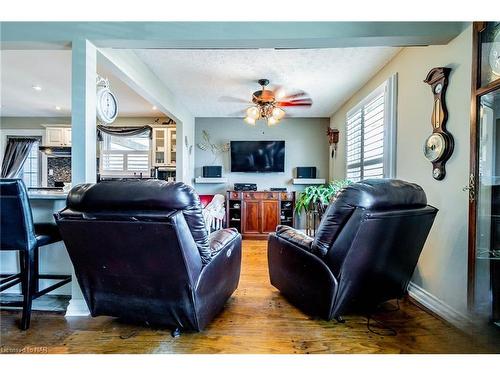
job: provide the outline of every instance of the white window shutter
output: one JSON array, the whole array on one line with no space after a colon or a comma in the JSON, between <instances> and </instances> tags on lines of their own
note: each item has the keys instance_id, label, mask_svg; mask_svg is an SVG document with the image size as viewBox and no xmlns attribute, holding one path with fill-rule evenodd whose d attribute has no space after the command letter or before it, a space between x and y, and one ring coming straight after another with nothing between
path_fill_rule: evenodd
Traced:
<instances>
[{"instance_id":1,"label":"white window shutter","mask_svg":"<svg viewBox=\"0 0 500 375\"><path fill-rule=\"evenodd\" d=\"M102 148L100 152L100 169L101 175L127 176L142 173L147 175L150 171L150 140L142 135L127 137L115 137L107 134L103 134Z\"/></svg>"},{"instance_id":2,"label":"white window shutter","mask_svg":"<svg viewBox=\"0 0 500 375\"><path fill-rule=\"evenodd\" d=\"M393 76L347 113L346 124L346 150L347 154L346 161L346 178L355 181L372 178L394 177L394 156L395 118L392 114L395 104L393 93L389 92L395 85Z\"/></svg>"}]
</instances>

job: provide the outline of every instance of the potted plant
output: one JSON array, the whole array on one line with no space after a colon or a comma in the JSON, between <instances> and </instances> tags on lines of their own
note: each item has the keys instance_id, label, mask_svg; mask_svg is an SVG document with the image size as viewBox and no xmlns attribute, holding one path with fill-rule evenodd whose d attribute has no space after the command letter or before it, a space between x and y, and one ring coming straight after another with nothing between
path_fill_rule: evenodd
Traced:
<instances>
[{"instance_id":1,"label":"potted plant","mask_svg":"<svg viewBox=\"0 0 500 375\"><path fill-rule=\"evenodd\" d=\"M323 185L315 185L306 187L303 192L299 193L296 201L295 208L296 213L299 217L303 210L306 214L306 230L308 234L313 232L316 228L316 226L320 221L329 204L338 192L353 182L349 180L345 179L343 180L334 180L327 184Z\"/></svg>"}]
</instances>

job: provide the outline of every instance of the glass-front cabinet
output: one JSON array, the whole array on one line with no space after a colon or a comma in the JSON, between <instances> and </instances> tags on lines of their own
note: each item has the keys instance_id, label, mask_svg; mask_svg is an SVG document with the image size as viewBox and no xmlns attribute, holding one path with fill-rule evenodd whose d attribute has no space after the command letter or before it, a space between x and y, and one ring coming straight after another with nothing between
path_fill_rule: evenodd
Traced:
<instances>
[{"instance_id":1,"label":"glass-front cabinet","mask_svg":"<svg viewBox=\"0 0 500 375\"><path fill-rule=\"evenodd\" d=\"M163 127L161 128L153 128L153 166L162 167L172 167L176 165L176 127Z\"/></svg>"},{"instance_id":2,"label":"glass-front cabinet","mask_svg":"<svg viewBox=\"0 0 500 375\"><path fill-rule=\"evenodd\" d=\"M473 44L475 57L473 62L472 93L473 104L472 108L471 141L471 169L469 189L469 308L478 320L491 323L500 327L500 22L475 22Z\"/></svg>"},{"instance_id":3,"label":"glass-front cabinet","mask_svg":"<svg viewBox=\"0 0 500 375\"><path fill-rule=\"evenodd\" d=\"M174 128L168 128L167 131L168 146L168 150L167 161L168 165L173 166L176 164L176 129Z\"/></svg>"},{"instance_id":4,"label":"glass-front cabinet","mask_svg":"<svg viewBox=\"0 0 500 375\"><path fill-rule=\"evenodd\" d=\"M476 202L477 208L476 231L474 311L495 323L500 323L500 196L500 88L480 97L478 120L478 183Z\"/></svg>"}]
</instances>

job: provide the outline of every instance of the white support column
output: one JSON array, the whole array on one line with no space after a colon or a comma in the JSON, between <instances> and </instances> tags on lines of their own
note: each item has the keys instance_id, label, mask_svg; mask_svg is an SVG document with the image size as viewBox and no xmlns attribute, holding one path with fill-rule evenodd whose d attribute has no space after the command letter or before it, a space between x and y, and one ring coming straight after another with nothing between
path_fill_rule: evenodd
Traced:
<instances>
[{"instance_id":1,"label":"white support column","mask_svg":"<svg viewBox=\"0 0 500 375\"><path fill-rule=\"evenodd\" d=\"M72 170L72 185L89 182L96 182L96 60L97 54L96 47L87 40L83 39L73 40L72 49L72 150L71 166ZM89 311L73 270L72 296L65 316L82 316L89 315Z\"/></svg>"}]
</instances>

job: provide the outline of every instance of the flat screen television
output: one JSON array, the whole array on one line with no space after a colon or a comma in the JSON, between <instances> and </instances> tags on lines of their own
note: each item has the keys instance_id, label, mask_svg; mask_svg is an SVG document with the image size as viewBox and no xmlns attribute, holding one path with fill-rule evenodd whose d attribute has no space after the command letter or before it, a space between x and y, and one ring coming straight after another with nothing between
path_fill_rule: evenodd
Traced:
<instances>
[{"instance_id":1,"label":"flat screen television","mask_svg":"<svg viewBox=\"0 0 500 375\"><path fill-rule=\"evenodd\" d=\"M285 141L230 141L231 161L231 172L255 172L259 173L276 172L284 172L285 164Z\"/></svg>"}]
</instances>

